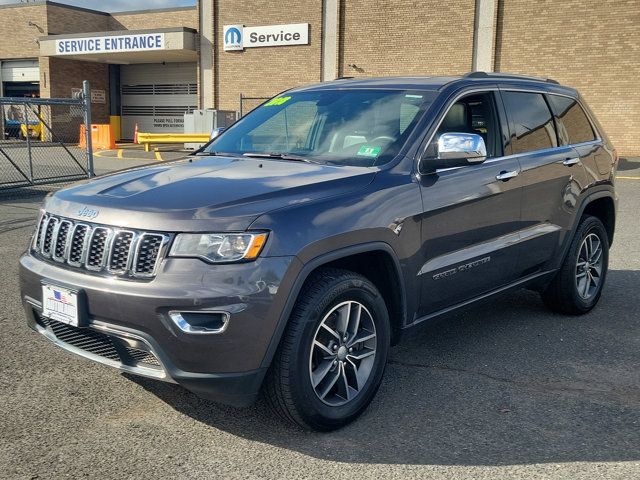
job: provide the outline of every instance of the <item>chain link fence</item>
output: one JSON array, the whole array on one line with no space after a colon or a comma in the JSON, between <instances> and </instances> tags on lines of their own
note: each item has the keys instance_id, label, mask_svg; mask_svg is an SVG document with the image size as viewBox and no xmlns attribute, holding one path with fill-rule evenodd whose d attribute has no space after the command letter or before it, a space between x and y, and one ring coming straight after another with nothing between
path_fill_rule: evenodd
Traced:
<instances>
[{"instance_id":1,"label":"chain link fence","mask_svg":"<svg viewBox=\"0 0 640 480\"><path fill-rule=\"evenodd\" d=\"M78 98L56 99L22 98L0 97L0 190L32 185L39 185L70 181L93 176L93 162L90 136L86 135L86 130L90 131L90 106L84 94Z\"/></svg>"}]
</instances>

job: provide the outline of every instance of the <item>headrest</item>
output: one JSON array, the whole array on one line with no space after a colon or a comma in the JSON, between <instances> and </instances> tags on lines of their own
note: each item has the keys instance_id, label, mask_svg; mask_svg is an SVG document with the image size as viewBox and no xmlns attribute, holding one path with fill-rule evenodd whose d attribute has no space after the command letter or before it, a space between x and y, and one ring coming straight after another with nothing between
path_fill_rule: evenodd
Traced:
<instances>
[{"instance_id":1,"label":"headrest","mask_svg":"<svg viewBox=\"0 0 640 480\"><path fill-rule=\"evenodd\" d=\"M467 127L467 117L466 104L462 103L455 103L449 110L442 122L440 129L451 131L466 131Z\"/></svg>"}]
</instances>

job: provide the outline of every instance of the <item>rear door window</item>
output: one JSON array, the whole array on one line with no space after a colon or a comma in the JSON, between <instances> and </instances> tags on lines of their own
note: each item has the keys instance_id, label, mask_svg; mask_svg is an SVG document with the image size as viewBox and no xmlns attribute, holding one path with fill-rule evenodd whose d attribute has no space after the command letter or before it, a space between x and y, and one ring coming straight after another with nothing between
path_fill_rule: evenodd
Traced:
<instances>
[{"instance_id":1,"label":"rear door window","mask_svg":"<svg viewBox=\"0 0 640 480\"><path fill-rule=\"evenodd\" d=\"M506 91L502 93L505 105L512 127L512 151L516 154L556 147L558 146L557 138L553 119L543 94L526 92Z\"/></svg>"},{"instance_id":2,"label":"rear door window","mask_svg":"<svg viewBox=\"0 0 640 480\"><path fill-rule=\"evenodd\" d=\"M592 141L596 139L593 129L584 111L578 102L573 98L551 94L548 96L553 113L555 117L558 130L558 138L561 145L569 145Z\"/></svg>"}]
</instances>

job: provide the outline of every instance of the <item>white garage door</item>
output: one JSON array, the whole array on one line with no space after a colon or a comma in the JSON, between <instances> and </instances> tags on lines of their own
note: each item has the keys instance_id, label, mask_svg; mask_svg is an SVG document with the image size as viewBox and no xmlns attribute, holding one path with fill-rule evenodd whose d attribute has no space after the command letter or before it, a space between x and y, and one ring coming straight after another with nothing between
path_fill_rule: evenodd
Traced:
<instances>
[{"instance_id":1,"label":"white garage door","mask_svg":"<svg viewBox=\"0 0 640 480\"><path fill-rule=\"evenodd\" d=\"M3 60L1 66L1 76L3 82L39 82L39 65L38 60Z\"/></svg>"},{"instance_id":2,"label":"white garage door","mask_svg":"<svg viewBox=\"0 0 640 480\"><path fill-rule=\"evenodd\" d=\"M136 123L140 132L159 133L183 133L184 127L184 113L189 113L197 108L197 96L196 63L168 63L164 64L142 64L121 66L121 82L122 136L129 139L133 138Z\"/></svg>"}]
</instances>

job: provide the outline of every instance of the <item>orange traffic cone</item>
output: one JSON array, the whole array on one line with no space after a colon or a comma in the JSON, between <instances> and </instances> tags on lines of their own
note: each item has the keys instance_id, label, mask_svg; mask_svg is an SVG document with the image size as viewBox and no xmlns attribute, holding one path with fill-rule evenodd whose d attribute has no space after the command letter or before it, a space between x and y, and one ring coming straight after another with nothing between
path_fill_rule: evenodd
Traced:
<instances>
[{"instance_id":1,"label":"orange traffic cone","mask_svg":"<svg viewBox=\"0 0 640 480\"><path fill-rule=\"evenodd\" d=\"M134 135L133 142L137 144L138 142L138 125L137 123L135 124Z\"/></svg>"}]
</instances>

